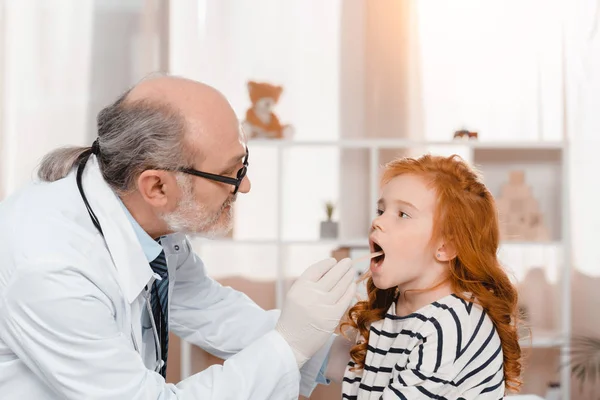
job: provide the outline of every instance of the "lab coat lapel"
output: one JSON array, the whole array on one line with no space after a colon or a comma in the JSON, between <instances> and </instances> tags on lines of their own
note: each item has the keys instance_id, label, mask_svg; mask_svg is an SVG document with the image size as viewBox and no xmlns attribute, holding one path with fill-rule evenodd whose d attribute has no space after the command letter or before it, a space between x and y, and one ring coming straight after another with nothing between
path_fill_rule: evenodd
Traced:
<instances>
[{"instance_id":1,"label":"lab coat lapel","mask_svg":"<svg viewBox=\"0 0 600 400\"><path fill-rule=\"evenodd\" d=\"M89 202L98 219L103 231L105 241L119 275L125 296L130 304L139 296L143 289L153 276L153 272L149 265L145 255L132 227L123 210L116 195L104 180L99 169L95 156L91 156L87 164L83 178L83 186Z\"/></svg>"},{"instance_id":2,"label":"lab coat lapel","mask_svg":"<svg viewBox=\"0 0 600 400\"><path fill-rule=\"evenodd\" d=\"M97 217L103 231L105 241L118 274L120 286L129 305L125 307L126 318L128 325L132 327L132 331L140 351L142 351L142 337L141 316L144 304L144 299L141 295L145 287L153 279L153 272L132 227L123 210L116 195L104 180L98 166L95 156L91 156L87 163L82 180L83 187L91 207Z\"/></svg>"}]
</instances>

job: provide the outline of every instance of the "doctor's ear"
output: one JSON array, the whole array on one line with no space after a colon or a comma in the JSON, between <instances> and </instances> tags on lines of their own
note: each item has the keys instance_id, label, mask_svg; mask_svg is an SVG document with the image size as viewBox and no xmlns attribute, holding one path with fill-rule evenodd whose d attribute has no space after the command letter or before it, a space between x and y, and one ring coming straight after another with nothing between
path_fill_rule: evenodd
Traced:
<instances>
[{"instance_id":1,"label":"doctor's ear","mask_svg":"<svg viewBox=\"0 0 600 400\"><path fill-rule=\"evenodd\" d=\"M144 170L139 176L137 180L137 187L140 194L144 200L154 207L158 207L160 208L167 207L168 209L175 207L176 203L173 199L177 199L178 187L176 178L174 174L170 172L161 170Z\"/></svg>"}]
</instances>

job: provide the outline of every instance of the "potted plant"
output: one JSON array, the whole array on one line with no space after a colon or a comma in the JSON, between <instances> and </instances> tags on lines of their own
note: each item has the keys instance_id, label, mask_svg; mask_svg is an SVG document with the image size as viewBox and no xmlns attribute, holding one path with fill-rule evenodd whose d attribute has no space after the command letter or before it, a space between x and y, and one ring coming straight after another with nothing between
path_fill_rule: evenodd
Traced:
<instances>
[{"instance_id":1,"label":"potted plant","mask_svg":"<svg viewBox=\"0 0 600 400\"><path fill-rule=\"evenodd\" d=\"M586 383L596 387L597 384L596 379L600 377L600 338L585 336L575 336L572 340L570 364L571 369L571 373L579 382L581 391Z\"/></svg>"},{"instance_id":2,"label":"potted plant","mask_svg":"<svg viewBox=\"0 0 600 400\"><path fill-rule=\"evenodd\" d=\"M332 220L333 214L335 210L335 204L328 200L325 204L327 220L321 222L320 227L320 237L323 239L327 238L328 239L337 238L338 234L338 223Z\"/></svg>"}]
</instances>

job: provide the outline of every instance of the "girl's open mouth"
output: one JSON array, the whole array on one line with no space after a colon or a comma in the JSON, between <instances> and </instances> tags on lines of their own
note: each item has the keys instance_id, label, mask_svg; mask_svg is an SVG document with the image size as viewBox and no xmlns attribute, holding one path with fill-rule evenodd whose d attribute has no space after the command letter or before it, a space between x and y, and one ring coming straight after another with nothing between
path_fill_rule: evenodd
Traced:
<instances>
[{"instance_id":1,"label":"girl's open mouth","mask_svg":"<svg viewBox=\"0 0 600 400\"><path fill-rule=\"evenodd\" d=\"M385 257L385 254L383 254L373 258L371 261L371 266L375 267L379 267L382 263ZM379 252L383 252L383 250L381 246L380 246L375 242L371 240L371 251L372 253Z\"/></svg>"}]
</instances>

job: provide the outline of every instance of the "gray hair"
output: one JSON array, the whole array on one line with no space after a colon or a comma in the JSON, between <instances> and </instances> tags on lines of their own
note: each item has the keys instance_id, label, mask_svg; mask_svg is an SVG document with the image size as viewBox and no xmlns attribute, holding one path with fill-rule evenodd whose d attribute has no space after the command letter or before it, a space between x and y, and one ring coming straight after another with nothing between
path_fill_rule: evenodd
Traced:
<instances>
[{"instance_id":1,"label":"gray hair","mask_svg":"<svg viewBox=\"0 0 600 400\"><path fill-rule=\"evenodd\" d=\"M173 170L190 164L192 155L184 150L184 138L186 127L185 119L177 110L165 103L147 100L126 101L129 90L113 103L100 111L97 118L98 142L100 151L97 156L100 169L105 180L116 193L122 194L135 190L135 180L144 170L151 169ZM45 156L42 161L37 176L44 181L54 181L64 178L90 151L91 147L68 147L55 150Z\"/></svg>"}]
</instances>

